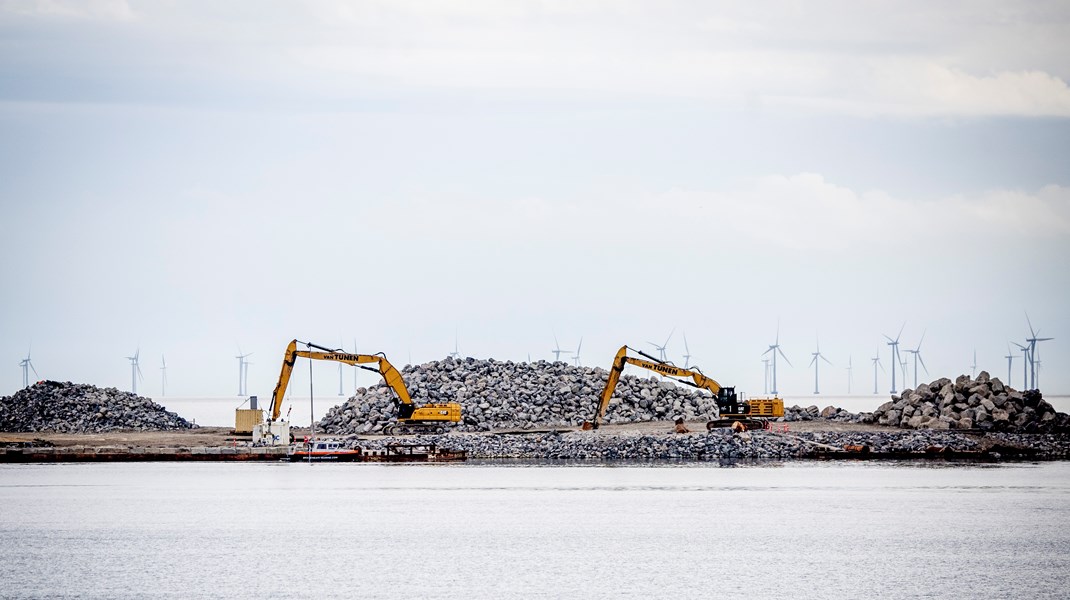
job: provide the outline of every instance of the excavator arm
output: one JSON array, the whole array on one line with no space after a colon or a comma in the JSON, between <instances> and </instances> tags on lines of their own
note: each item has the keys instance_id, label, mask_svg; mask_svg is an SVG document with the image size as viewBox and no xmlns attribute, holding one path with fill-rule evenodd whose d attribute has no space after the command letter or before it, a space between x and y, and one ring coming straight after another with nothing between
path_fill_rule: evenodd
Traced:
<instances>
[{"instance_id":1,"label":"excavator arm","mask_svg":"<svg viewBox=\"0 0 1070 600\"><path fill-rule=\"evenodd\" d=\"M273 393L271 408L271 421L277 421L281 413L282 404L297 357L339 362L379 372L397 396L398 400L401 404L412 404L411 397L398 370L382 355L352 354L326 348L294 339L290 342L286 349L278 382ZM298 343L304 344L309 350L297 350ZM373 363L377 364L377 370L363 365Z\"/></svg>"},{"instance_id":2,"label":"excavator arm","mask_svg":"<svg viewBox=\"0 0 1070 600\"><path fill-rule=\"evenodd\" d=\"M628 356L629 346L622 346L614 358L606 385L600 397L597 410L592 421L584 423L584 429L597 429L600 425L619 380L625 366L629 364L653 371L661 375L673 378L681 383L710 391L715 398L719 396L722 386L714 380L695 370L685 369L659 360L639 350L634 351L648 360Z\"/></svg>"}]
</instances>

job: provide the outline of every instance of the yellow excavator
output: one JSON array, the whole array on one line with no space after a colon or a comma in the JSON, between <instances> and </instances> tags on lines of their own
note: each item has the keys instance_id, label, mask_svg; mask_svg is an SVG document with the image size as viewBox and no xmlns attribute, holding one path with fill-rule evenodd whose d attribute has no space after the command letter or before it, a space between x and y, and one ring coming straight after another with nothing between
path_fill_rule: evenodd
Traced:
<instances>
[{"instance_id":1,"label":"yellow excavator","mask_svg":"<svg viewBox=\"0 0 1070 600\"><path fill-rule=\"evenodd\" d=\"M269 445L286 445L290 439L289 423L279 419L286 390L297 358L301 357L316 360L336 361L379 373L397 396L395 400L398 410L397 421L384 429L384 433L400 433L425 429L429 426L440 426L461 421L461 406L457 403L430 403L419 406L413 403L401 375L382 353L372 355L347 353L294 339L290 342L286 349L278 382L273 393L271 405L271 414L268 420L253 427L253 442ZM298 343L306 346L307 350L297 350ZM365 364L376 364L377 368L366 367Z\"/></svg>"},{"instance_id":2,"label":"yellow excavator","mask_svg":"<svg viewBox=\"0 0 1070 600\"><path fill-rule=\"evenodd\" d=\"M697 367L686 369L658 359L641 351L623 345L616 355L609 372L609 376L593 419L583 423L582 430L598 429L625 366L629 364L653 371L661 375L690 386L710 391L714 396L719 412L718 418L707 422L707 431L720 427L731 427L736 422L747 428L762 428L768 420L784 416L784 406L781 398L765 398L742 400L735 391L734 387L723 387L716 381L702 374ZM638 358L628 356L628 350L633 350L644 358Z\"/></svg>"}]
</instances>

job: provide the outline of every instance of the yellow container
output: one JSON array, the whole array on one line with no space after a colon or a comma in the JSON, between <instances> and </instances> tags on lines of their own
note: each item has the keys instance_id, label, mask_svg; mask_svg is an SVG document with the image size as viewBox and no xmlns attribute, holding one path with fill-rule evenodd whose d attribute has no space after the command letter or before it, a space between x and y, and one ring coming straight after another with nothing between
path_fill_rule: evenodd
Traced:
<instances>
[{"instance_id":1,"label":"yellow container","mask_svg":"<svg viewBox=\"0 0 1070 600\"><path fill-rule=\"evenodd\" d=\"M263 422L263 411L259 409L237 409L235 417L235 427L234 431L237 433L246 433L251 434L255 425L259 424Z\"/></svg>"}]
</instances>

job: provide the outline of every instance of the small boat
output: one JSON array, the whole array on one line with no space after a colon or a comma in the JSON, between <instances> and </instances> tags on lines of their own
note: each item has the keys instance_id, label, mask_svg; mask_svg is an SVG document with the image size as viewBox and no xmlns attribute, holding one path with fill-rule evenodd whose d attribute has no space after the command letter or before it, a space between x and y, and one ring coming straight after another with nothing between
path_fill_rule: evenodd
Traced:
<instances>
[{"instance_id":1,"label":"small boat","mask_svg":"<svg viewBox=\"0 0 1070 600\"><path fill-rule=\"evenodd\" d=\"M304 443L292 445L287 454L289 461L307 461L353 462L362 460L362 453L359 448L353 449L344 447L341 442L330 440L313 440Z\"/></svg>"}]
</instances>

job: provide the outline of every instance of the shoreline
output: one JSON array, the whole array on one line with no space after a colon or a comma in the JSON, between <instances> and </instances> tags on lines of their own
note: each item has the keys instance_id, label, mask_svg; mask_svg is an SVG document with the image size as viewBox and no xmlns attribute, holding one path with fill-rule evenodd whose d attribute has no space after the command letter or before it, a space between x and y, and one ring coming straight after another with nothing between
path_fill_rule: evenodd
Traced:
<instances>
[{"instance_id":1,"label":"shoreline","mask_svg":"<svg viewBox=\"0 0 1070 600\"><path fill-rule=\"evenodd\" d=\"M660 422L611 427L585 432L567 428L538 431L451 432L446 434L397 436L329 436L370 453L381 452L391 443L432 444L443 450L464 450L470 460L515 460L607 462L712 462L741 460L969 460L988 462L1007 460L1070 460L1070 434L1037 434L912 430L869 425L849 426L831 421L814 421L785 431L758 430L741 433L720 430L675 434L670 423ZM201 428L179 431L121 431L93 434L42 432L0 433L0 463L48 462L90 462L265 461L286 459L286 447L254 447L225 428ZM298 440L308 431L297 431Z\"/></svg>"}]
</instances>

